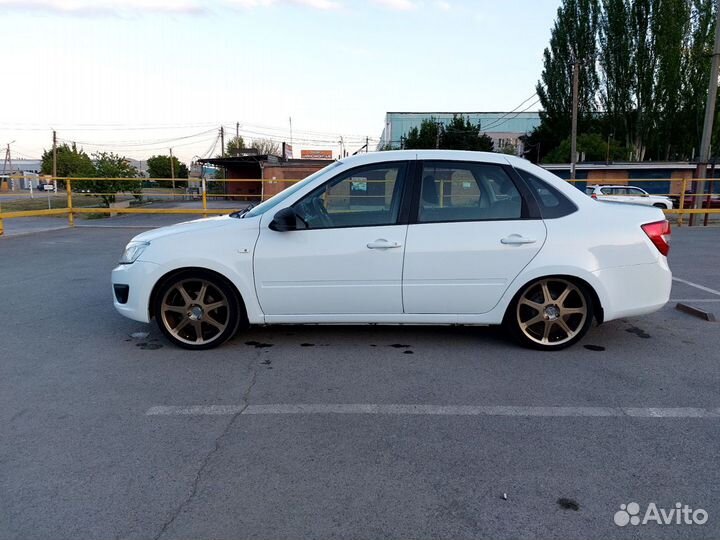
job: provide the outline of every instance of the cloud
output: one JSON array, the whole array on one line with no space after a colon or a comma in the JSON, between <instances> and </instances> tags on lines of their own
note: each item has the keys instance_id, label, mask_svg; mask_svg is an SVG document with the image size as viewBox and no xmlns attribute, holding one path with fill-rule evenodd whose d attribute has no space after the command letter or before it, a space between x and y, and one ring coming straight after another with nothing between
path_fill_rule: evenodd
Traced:
<instances>
[{"instance_id":1,"label":"cloud","mask_svg":"<svg viewBox=\"0 0 720 540\"><path fill-rule=\"evenodd\" d=\"M447 1L443 0L439 0L435 2L435 6L439 9L443 11L449 11L451 8L451 4Z\"/></svg>"},{"instance_id":2,"label":"cloud","mask_svg":"<svg viewBox=\"0 0 720 540\"><path fill-rule=\"evenodd\" d=\"M387 8L400 11L408 11L416 8L416 3L412 0L374 0L375 3Z\"/></svg>"},{"instance_id":3,"label":"cloud","mask_svg":"<svg viewBox=\"0 0 720 540\"><path fill-rule=\"evenodd\" d=\"M340 0L154 0L124 0L120 2L116 0L0 0L0 12L34 12L65 15L75 15L122 16L146 14L161 14L196 15L223 8L264 8L279 5L295 5L320 10L332 10L341 7Z\"/></svg>"},{"instance_id":4,"label":"cloud","mask_svg":"<svg viewBox=\"0 0 720 540\"><path fill-rule=\"evenodd\" d=\"M109 0L0 0L0 12L42 12L54 14L79 15L122 15L142 13L185 14L197 14L206 11L204 3L198 0L174 0L169 2L162 0L125 0L121 2Z\"/></svg>"},{"instance_id":5,"label":"cloud","mask_svg":"<svg viewBox=\"0 0 720 540\"><path fill-rule=\"evenodd\" d=\"M341 5L337 0L224 0L223 4L234 7L246 8L246 9L262 7L267 7L275 5L292 4L322 10L330 10L339 8Z\"/></svg>"}]
</instances>

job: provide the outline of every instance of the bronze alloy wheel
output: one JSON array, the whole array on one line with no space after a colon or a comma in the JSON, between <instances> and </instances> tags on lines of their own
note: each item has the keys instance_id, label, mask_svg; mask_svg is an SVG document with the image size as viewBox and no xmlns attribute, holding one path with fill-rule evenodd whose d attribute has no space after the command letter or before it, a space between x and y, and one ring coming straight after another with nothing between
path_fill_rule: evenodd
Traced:
<instances>
[{"instance_id":1,"label":"bronze alloy wheel","mask_svg":"<svg viewBox=\"0 0 720 540\"><path fill-rule=\"evenodd\" d=\"M233 320L233 307L232 302L224 288L205 278L189 277L172 282L164 288L157 315L165 334L179 344L194 348L208 348L227 339L228 328L236 326Z\"/></svg>"},{"instance_id":2,"label":"bronze alloy wheel","mask_svg":"<svg viewBox=\"0 0 720 540\"><path fill-rule=\"evenodd\" d=\"M589 298L574 282L561 278L545 278L529 285L520 295L517 301L515 312L516 323L523 340L545 349L560 347L580 338L588 328L592 312Z\"/></svg>"}]
</instances>

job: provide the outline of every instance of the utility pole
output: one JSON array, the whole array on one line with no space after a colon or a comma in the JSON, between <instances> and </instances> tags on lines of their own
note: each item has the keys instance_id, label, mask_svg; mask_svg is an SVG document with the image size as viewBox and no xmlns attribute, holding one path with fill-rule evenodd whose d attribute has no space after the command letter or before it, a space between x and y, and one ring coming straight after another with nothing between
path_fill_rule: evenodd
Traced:
<instances>
[{"instance_id":1,"label":"utility pole","mask_svg":"<svg viewBox=\"0 0 720 540\"><path fill-rule=\"evenodd\" d=\"M239 122L236 122L236 139L240 140L239 139Z\"/></svg>"},{"instance_id":2,"label":"utility pole","mask_svg":"<svg viewBox=\"0 0 720 540\"><path fill-rule=\"evenodd\" d=\"M366 141L365 148L367 154L369 151L369 137L366 136Z\"/></svg>"},{"instance_id":3,"label":"utility pole","mask_svg":"<svg viewBox=\"0 0 720 540\"><path fill-rule=\"evenodd\" d=\"M222 125L220 128L221 153L221 157L225 157L225 152L224 133L224 128Z\"/></svg>"},{"instance_id":4,"label":"utility pole","mask_svg":"<svg viewBox=\"0 0 720 540\"><path fill-rule=\"evenodd\" d=\"M714 47L713 51L705 114L703 130L699 155L699 161L696 172L696 176L699 180L694 191L695 196L693 206L697 209L702 208L702 201L705 190L705 179L707 172L707 167L710 155L710 148L718 84L718 73L720 65L720 0L716 0L716 21ZM690 225L693 225L694 214L690 216ZM681 197L685 196L684 192Z\"/></svg>"},{"instance_id":5,"label":"utility pole","mask_svg":"<svg viewBox=\"0 0 720 540\"><path fill-rule=\"evenodd\" d=\"M576 179L577 147L577 127L578 105L579 70L579 62L576 57L573 62L573 92L571 139L571 162L570 179L574 182Z\"/></svg>"},{"instance_id":6,"label":"utility pole","mask_svg":"<svg viewBox=\"0 0 720 540\"><path fill-rule=\"evenodd\" d=\"M174 161L173 157L172 148L169 149L170 161L171 178L172 184L172 193L173 199L175 196L175 180Z\"/></svg>"},{"instance_id":7,"label":"utility pole","mask_svg":"<svg viewBox=\"0 0 720 540\"><path fill-rule=\"evenodd\" d=\"M52 153L52 175L54 181L57 176L57 141L56 132L57 131L53 130Z\"/></svg>"}]
</instances>

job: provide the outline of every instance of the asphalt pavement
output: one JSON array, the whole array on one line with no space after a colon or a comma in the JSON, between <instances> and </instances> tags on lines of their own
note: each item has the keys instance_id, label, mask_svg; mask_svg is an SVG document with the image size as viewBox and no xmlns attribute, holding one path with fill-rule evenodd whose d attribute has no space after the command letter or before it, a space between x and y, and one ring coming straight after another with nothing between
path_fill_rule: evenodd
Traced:
<instances>
[{"instance_id":1,"label":"asphalt pavement","mask_svg":"<svg viewBox=\"0 0 720 540\"><path fill-rule=\"evenodd\" d=\"M170 346L155 326L136 323L114 313L108 276L122 248L138 228L75 228L0 239L0 441L0 539L195 539L558 538L720 538L720 333L717 326L674 310L674 301L654 315L611 322L593 329L580 344L559 353L540 353L516 347L493 328L447 327L352 327L284 326L250 329L215 351L189 352ZM673 232L671 263L676 279L671 297L713 311L720 320L720 229L682 229ZM639 503L641 517L652 502L668 512L678 503L707 512L705 524L614 524L631 502Z\"/></svg>"}]
</instances>

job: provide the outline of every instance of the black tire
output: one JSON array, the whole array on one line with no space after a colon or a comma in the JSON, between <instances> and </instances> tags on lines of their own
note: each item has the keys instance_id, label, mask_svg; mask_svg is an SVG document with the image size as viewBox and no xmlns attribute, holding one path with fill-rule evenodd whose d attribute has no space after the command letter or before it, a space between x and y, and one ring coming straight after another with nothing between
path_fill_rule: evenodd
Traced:
<instances>
[{"instance_id":1,"label":"black tire","mask_svg":"<svg viewBox=\"0 0 720 540\"><path fill-rule=\"evenodd\" d=\"M560 350L571 346L583 338L592 324L595 306L594 297L585 284L565 277L545 277L533 281L522 287L508 307L503 324L506 331L514 340L525 347L537 350L550 351Z\"/></svg>"},{"instance_id":2,"label":"black tire","mask_svg":"<svg viewBox=\"0 0 720 540\"><path fill-rule=\"evenodd\" d=\"M244 310L235 288L224 278L212 272L200 270L188 270L170 276L159 287L154 302L153 309L158 327L168 340L179 347L191 350L207 350L218 346L234 336L245 317Z\"/></svg>"},{"instance_id":3,"label":"black tire","mask_svg":"<svg viewBox=\"0 0 720 540\"><path fill-rule=\"evenodd\" d=\"M657 203L653 204L654 207L662 209L667 209L666 205L665 205L661 203Z\"/></svg>"}]
</instances>

